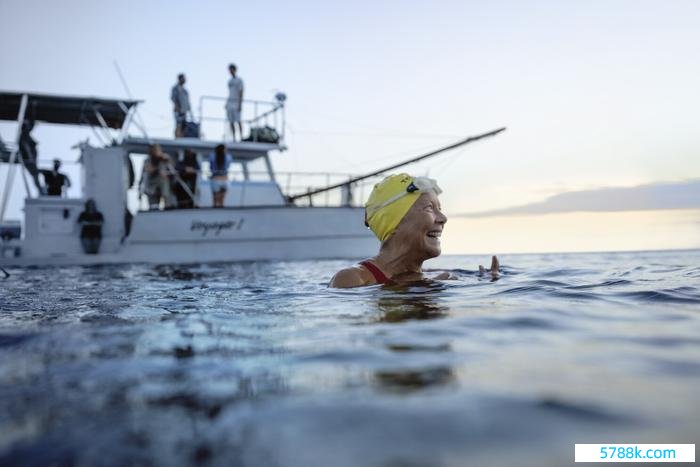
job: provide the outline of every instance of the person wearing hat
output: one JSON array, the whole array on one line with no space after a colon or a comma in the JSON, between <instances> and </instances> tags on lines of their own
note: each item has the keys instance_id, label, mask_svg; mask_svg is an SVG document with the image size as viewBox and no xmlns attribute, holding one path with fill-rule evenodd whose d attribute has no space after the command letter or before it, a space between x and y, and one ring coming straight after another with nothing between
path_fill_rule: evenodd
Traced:
<instances>
[{"instance_id":1,"label":"person wearing hat","mask_svg":"<svg viewBox=\"0 0 700 467\"><path fill-rule=\"evenodd\" d=\"M423 262L441 254L440 240L447 218L442 212L438 195L442 192L435 180L425 177L414 177L405 173L389 176L375 186L365 206L365 223L381 242L379 253L375 256L356 265L342 270L335 274L328 286L336 288L346 288L388 283L410 282L424 278L422 266ZM498 274L498 261L494 256L490 273L495 279ZM442 272L432 279L448 279L452 277L449 272Z\"/></svg>"}]
</instances>

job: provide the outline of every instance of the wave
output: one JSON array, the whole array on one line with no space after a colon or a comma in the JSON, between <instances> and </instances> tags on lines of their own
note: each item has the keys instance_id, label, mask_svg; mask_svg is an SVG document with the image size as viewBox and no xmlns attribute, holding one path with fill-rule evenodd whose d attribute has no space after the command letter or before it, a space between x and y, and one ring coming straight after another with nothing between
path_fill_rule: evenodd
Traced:
<instances>
[{"instance_id":1,"label":"wave","mask_svg":"<svg viewBox=\"0 0 700 467\"><path fill-rule=\"evenodd\" d=\"M684 293L672 289L670 290L648 290L640 291L620 292L616 293L616 296L639 301L656 303L661 302L675 303L692 304L700 304L700 295L695 295Z\"/></svg>"}]
</instances>

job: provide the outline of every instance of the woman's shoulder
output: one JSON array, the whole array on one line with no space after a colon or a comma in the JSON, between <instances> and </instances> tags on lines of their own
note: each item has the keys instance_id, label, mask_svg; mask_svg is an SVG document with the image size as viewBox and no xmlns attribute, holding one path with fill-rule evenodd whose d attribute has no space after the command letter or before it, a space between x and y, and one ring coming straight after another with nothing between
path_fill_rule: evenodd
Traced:
<instances>
[{"instance_id":1,"label":"woman's shoulder","mask_svg":"<svg viewBox=\"0 0 700 467\"><path fill-rule=\"evenodd\" d=\"M329 284L329 287L338 288L349 288L375 284L376 282L371 273L365 268L359 265L355 265L341 270L334 275Z\"/></svg>"}]
</instances>

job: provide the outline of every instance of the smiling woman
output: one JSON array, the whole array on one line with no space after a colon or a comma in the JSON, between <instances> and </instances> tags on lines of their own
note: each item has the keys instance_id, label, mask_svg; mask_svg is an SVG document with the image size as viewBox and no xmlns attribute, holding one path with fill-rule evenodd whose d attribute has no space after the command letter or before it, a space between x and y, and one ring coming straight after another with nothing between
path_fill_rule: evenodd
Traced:
<instances>
[{"instance_id":1,"label":"smiling woman","mask_svg":"<svg viewBox=\"0 0 700 467\"><path fill-rule=\"evenodd\" d=\"M422 177L414 177L404 173L390 176L375 186L366 204L366 224L371 229L381 242L380 252L374 257L361 262L355 266L341 270L331 280L330 287L346 288L388 283L404 283L424 279L422 267L423 262L431 258L439 256L441 252L440 240L447 218L442 212L438 196L442 191L433 179ZM431 279L448 279L452 277L448 271L442 271ZM497 261L493 261L496 269L492 269L492 274L497 275Z\"/></svg>"}]
</instances>

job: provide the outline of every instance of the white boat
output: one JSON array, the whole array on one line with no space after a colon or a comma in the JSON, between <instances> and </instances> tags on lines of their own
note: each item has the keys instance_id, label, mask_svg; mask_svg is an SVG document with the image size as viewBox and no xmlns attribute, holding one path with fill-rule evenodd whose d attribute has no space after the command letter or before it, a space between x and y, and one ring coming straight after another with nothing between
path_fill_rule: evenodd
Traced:
<instances>
[{"instance_id":1,"label":"white boat","mask_svg":"<svg viewBox=\"0 0 700 467\"><path fill-rule=\"evenodd\" d=\"M0 244L0 266L138 263L202 263L259 260L298 260L369 257L378 250L378 242L364 224L364 209L353 205L353 188L362 181L370 180L393 168L354 178L346 178L334 185L293 195L282 191L272 166L271 155L284 151L284 99L269 103L269 110L257 113L246 123L252 127L273 116L282 137L276 142L247 141L225 143L226 149L233 157L239 177L230 176L224 208L213 208L206 170L199 171L197 189L193 195L194 209L140 209L135 213L129 212L127 198L134 181L131 156L148 154L149 145L158 143L166 153L173 155L186 150L194 151L203 162L220 142L191 138L158 139L130 136L128 132L136 114L138 101L21 93L0 92L0 119L17 121L19 126L27 118L47 123L89 125L97 135L107 140L103 146L95 147L85 143L79 145L82 180L82 195L78 198L51 196L33 196L25 172L25 164L17 147L5 154L4 161L9 164L0 207L0 224L8 225L4 217L16 167L20 170L25 189L24 216L19 230L15 220ZM93 199L104 218L101 243L98 254L87 254L83 251L77 219L87 199ZM312 201L333 189L342 192L335 197L336 203L320 206ZM255 179L247 168L253 161L264 162L265 179ZM502 131L497 131L459 142L456 146Z\"/></svg>"}]
</instances>

